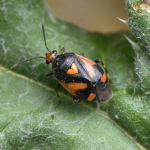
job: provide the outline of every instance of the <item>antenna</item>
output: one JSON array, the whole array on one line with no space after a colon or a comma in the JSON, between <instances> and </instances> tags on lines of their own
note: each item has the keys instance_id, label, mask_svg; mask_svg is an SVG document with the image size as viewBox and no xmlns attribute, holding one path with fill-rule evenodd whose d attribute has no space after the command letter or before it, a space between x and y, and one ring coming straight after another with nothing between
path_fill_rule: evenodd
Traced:
<instances>
[{"instance_id":1,"label":"antenna","mask_svg":"<svg viewBox=\"0 0 150 150\"><path fill-rule=\"evenodd\" d=\"M51 52L47 46L45 34L44 23L44 11L43 14L42 23L43 21L42 26L42 28L44 40L46 49L50 52Z\"/></svg>"},{"instance_id":2,"label":"antenna","mask_svg":"<svg viewBox=\"0 0 150 150\"><path fill-rule=\"evenodd\" d=\"M47 56L51 56L54 54L54 50L52 53L47 46L46 41L45 33L44 24L44 11L43 14L42 23L43 21L42 26L42 28L44 40L46 49L51 53L47 53L50 54ZM48 60L50 59L49 57L38 56L33 58L32 58L24 60L24 61L19 62L15 64L10 68L6 71L6 72L10 70L18 65L31 60L38 58L42 58ZM54 58L54 55L53 57L51 59ZM55 53L55 55L56 55L56 54Z\"/></svg>"},{"instance_id":3,"label":"antenna","mask_svg":"<svg viewBox=\"0 0 150 150\"><path fill-rule=\"evenodd\" d=\"M46 59L46 58L42 56L38 56L33 58L32 58L24 60L24 61L19 62L15 64L10 68L6 71L6 72L10 70L18 65L31 60L38 58L42 58Z\"/></svg>"}]
</instances>

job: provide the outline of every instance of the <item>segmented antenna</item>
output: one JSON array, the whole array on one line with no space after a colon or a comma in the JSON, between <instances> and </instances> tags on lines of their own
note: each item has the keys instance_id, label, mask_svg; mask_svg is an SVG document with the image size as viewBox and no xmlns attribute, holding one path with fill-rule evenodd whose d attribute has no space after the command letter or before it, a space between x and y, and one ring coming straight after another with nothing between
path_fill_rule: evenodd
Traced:
<instances>
[{"instance_id":1,"label":"segmented antenna","mask_svg":"<svg viewBox=\"0 0 150 150\"><path fill-rule=\"evenodd\" d=\"M38 56L33 58L27 59L25 60L17 63L7 70L6 72L10 70L18 65L31 60L38 58L42 58L46 59L46 58L42 56Z\"/></svg>"},{"instance_id":2,"label":"segmented antenna","mask_svg":"<svg viewBox=\"0 0 150 150\"><path fill-rule=\"evenodd\" d=\"M7 70L6 72L10 70L18 65L23 63L37 58L41 58L46 59L46 58L42 56L38 56L33 58L27 59L25 60L17 63ZM45 34L44 23L44 11L43 14L42 22L43 22L42 24L42 28L44 40L46 49L51 53L51 52L47 46Z\"/></svg>"},{"instance_id":3,"label":"segmented antenna","mask_svg":"<svg viewBox=\"0 0 150 150\"><path fill-rule=\"evenodd\" d=\"M42 28L44 40L46 49L50 52L51 52L47 46L45 34L44 23L44 13L43 11L43 16L42 23L43 21L42 26Z\"/></svg>"}]
</instances>

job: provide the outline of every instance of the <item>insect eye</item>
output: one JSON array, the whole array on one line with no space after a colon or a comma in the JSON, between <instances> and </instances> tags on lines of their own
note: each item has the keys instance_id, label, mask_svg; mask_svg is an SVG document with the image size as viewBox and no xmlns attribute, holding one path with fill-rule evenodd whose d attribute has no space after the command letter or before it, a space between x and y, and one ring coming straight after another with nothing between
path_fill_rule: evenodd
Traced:
<instances>
[{"instance_id":1,"label":"insect eye","mask_svg":"<svg viewBox=\"0 0 150 150\"><path fill-rule=\"evenodd\" d=\"M105 102L111 99L113 94L112 95L112 91L109 85L110 84L102 83L103 82L99 83L96 85L96 89L98 100L102 102Z\"/></svg>"},{"instance_id":2,"label":"insect eye","mask_svg":"<svg viewBox=\"0 0 150 150\"><path fill-rule=\"evenodd\" d=\"M46 60L46 64L49 64L50 62L50 60Z\"/></svg>"},{"instance_id":3,"label":"insect eye","mask_svg":"<svg viewBox=\"0 0 150 150\"><path fill-rule=\"evenodd\" d=\"M53 54L56 55L57 53L56 49L55 51L54 49Z\"/></svg>"}]
</instances>

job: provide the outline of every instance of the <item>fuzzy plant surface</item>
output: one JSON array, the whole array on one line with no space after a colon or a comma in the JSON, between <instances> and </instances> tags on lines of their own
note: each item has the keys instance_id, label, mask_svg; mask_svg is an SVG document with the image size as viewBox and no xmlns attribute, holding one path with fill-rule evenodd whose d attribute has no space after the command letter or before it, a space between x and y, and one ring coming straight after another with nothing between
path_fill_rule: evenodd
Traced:
<instances>
[{"instance_id":1,"label":"fuzzy plant surface","mask_svg":"<svg viewBox=\"0 0 150 150\"><path fill-rule=\"evenodd\" d=\"M54 16L42 0L1 0L0 3L0 149L4 150L27 149L56 149L62 149L63 150L70 149L74 150L79 149L85 150L98 149L102 150L106 149L113 150L137 150L150 149L150 84L149 59L149 32L145 29L149 29L149 12L143 9L133 9L138 1L126 1L129 14L129 18L126 22L133 32L136 38L130 33L125 33L121 32L110 34L94 33L83 30ZM45 47L42 32L42 19L44 10L44 21L47 44L50 50L57 50L58 54L61 53L60 46L65 47L67 52L73 52L77 54L82 53L88 58L92 60L100 59L104 62L113 83L122 83L110 85L113 92L113 98L108 102L103 103L97 102L91 102L85 101L79 104L72 103L72 97L62 86L58 91L62 102L58 107L54 107L58 104L58 99L55 92L55 88L58 82L54 77L46 77L45 75L51 71L51 65L47 65L44 59L35 59L17 66L6 73L6 70L16 63L26 59L38 56L44 56L48 52Z\"/></svg>"}]
</instances>

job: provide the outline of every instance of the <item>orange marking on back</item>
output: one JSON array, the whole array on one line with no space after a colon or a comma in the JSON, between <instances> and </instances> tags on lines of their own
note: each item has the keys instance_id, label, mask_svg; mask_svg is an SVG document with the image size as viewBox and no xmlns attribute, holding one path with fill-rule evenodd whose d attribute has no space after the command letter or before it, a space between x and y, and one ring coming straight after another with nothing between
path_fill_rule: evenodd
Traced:
<instances>
[{"instance_id":1,"label":"orange marking on back","mask_svg":"<svg viewBox=\"0 0 150 150\"><path fill-rule=\"evenodd\" d=\"M87 100L92 101L95 99L96 95L93 93L91 93L87 99Z\"/></svg>"},{"instance_id":2,"label":"orange marking on back","mask_svg":"<svg viewBox=\"0 0 150 150\"><path fill-rule=\"evenodd\" d=\"M70 74L77 74L78 72L78 71L77 67L75 63L72 63L71 68L72 69L70 69L65 73Z\"/></svg>"},{"instance_id":3,"label":"orange marking on back","mask_svg":"<svg viewBox=\"0 0 150 150\"><path fill-rule=\"evenodd\" d=\"M75 96L77 94L75 92L78 90L85 89L89 86L88 85L84 83L66 83L63 81L59 80L59 81L64 88L70 93Z\"/></svg>"},{"instance_id":4,"label":"orange marking on back","mask_svg":"<svg viewBox=\"0 0 150 150\"><path fill-rule=\"evenodd\" d=\"M106 82L107 78L105 74L103 74L101 78L101 80L104 84Z\"/></svg>"},{"instance_id":5,"label":"orange marking on back","mask_svg":"<svg viewBox=\"0 0 150 150\"><path fill-rule=\"evenodd\" d=\"M93 61L87 58L80 55L75 54L79 57L79 58L86 62L87 62L92 65L96 65L97 64Z\"/></svg>"},{"instance_id":6,"label":"orange marking on back","mask_svg":"<svg viewBox=\"0 0 150 150\"><path fill-rule=\"evenodd\" d=\"M85 67L88 72L88 74L89 74L91 78L95 76L96 76L93 68L94 67L92 66L97 64L93 61L89 59L79 55L77 55L78 58L79 56L80 60L81 58L84 63Z\"/></svg>"}]
</instances>

